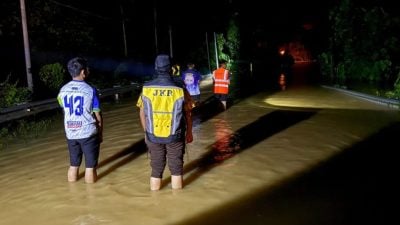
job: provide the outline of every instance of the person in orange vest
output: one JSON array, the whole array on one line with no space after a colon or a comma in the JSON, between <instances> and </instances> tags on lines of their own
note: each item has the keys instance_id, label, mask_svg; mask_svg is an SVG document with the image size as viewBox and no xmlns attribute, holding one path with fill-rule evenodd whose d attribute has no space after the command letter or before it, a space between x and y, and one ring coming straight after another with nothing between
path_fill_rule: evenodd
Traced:
<instances>
[{"instance_id":1,"label":"person in orange vest","mask_svg":"<svg viewBox=\"0 0 400 225\"><path fill-rule=\"evenodd\" d=\"M226 109L226 103L228 96L229 87L230 81L230 73L228 69L226 69L227 65L225 61L220 61L219 66L219 68L213 71L212 80L213 78L213 84L214 88L213 89L214 95L222 104L225 111Z\"/></svg>"}]
</instances>

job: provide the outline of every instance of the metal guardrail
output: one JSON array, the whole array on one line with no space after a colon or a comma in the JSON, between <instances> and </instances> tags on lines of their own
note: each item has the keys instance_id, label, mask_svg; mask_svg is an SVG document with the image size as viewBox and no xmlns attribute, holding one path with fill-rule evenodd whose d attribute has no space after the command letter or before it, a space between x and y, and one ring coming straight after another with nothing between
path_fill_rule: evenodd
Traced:
<instances>
[{"instance_id":1,"label":"metal guardrail","mask_svg":"<svg viewBox=\"0 0 400 225\"><path fill-rule=\"evenodd\" d=\"M30 102L3 109L0 109L0 124L9 121L33 115L44 111L51 110L55 109L60 107L58 103L56 97L51 99L43 100L42 101ZM100 98L103 98L116 95L117 94L127 93L128 92L138 90L141 88L141 85L137 83L133 83L132 85L118 87L103 89L99 91Z\"/></svg>"},{"instance_id":2,"label":"metal guardrail","mask_svg":"<svg viewBox=\"0 0 400 225\"><path fill-rule=\"evenodd\" d=\"M369 101L373 102L378 104L385 105L390 108L400 109L400 102L399 100L384 98L376 96L374 96L366 94L353 91L340 88L333 87L329 86L322 85L322 87L331 89L343 92L344 93Z\"/></svg>"}]
</instances>

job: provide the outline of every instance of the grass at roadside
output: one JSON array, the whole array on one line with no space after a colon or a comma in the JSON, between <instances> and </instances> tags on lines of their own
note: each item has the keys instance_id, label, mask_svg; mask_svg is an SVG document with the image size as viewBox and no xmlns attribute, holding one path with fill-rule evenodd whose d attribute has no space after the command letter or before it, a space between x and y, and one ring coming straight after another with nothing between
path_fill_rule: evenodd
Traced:
<instances>
[{"instance_id":1,"label":"grass at roadside","mask_svg":"<svg viewBox=\"0 0 400 225\"><path fill-rule=\"evenodd\" d=\"M13 143L22 141L26 143L32 139L38 138L50 129L54 128L57 125L61 118L61 112L57 111L52 111L35 115L31 117L16 120L0 124L0 150L6 149L9 145Z\"/></svg>"}]
</instances>

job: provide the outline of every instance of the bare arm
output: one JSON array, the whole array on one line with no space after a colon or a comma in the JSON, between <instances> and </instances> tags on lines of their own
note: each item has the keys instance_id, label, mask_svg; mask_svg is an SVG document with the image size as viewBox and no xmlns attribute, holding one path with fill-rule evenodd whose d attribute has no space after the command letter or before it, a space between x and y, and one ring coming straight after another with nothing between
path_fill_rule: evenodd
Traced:
<instances>
[{"instance_id":1,"label":"bare arm","mask_svg":"<svg viewBox=\"0 0 400 225\"><path fill-rule=\"evenodd\" d=\"M99 136L100 144L103 140L103 120L101 112L94 112L95 117L97 125L98 132Z\"/></svg>"},{"instance_id":2,"label":"bare arm","mask_svg":"<svg viewBox=\"0 0 400 225\"><path fill-rule=\"evenodd\" d=\"M145 117L144 108L142 107L140 107L140 111L139 116L140 114L140 119L141 125L144 131L146 131L145 121Z\"/></svg>"}]
</instances>

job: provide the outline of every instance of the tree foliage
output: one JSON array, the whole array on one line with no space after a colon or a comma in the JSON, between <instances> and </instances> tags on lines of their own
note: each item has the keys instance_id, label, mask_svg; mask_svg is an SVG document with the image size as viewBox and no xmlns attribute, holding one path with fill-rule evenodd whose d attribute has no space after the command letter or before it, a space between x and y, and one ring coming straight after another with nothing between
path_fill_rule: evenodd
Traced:
<instances>
[{"instance_id":1,"label":"tree foliage","mask_svg":"<svg viewBox=\"0 0 400 225\"><path fill-rule=\"evenodd\" d=\"M240 45L240 31L238 26L237 25L235 20L233 19L231 19L228 26L227 33L227 42L226 42L231 58L236 59L240 58L239 57Z\"/></svg>"},{"instance_id":2,"label":"tree foliage","mask_svg":"<svg viewBox=\"0 0 400 225\"><path fill-rule=\"evenodd\" d=\"M102 16L91 12L75 2L71 1L64 4L58 1L40 0L26 0L26 14L30 45L32 51L41 52L70 52L83 54L92 53L110 53L112 50L112 42L104 42L106 34L111 31L116 22L110 17ZM0 37L9 39L16 38L20 41L22 32L21 25L21 14L19 1L11 0L2 0L0 4Z\"/></svg>"},{"instance_id":3,"label":"tree foliage","mask_svg":"<svg viewBox=\"0 0 400 225\"><path fill-rule=\"evenodd\" d=\"M10 75L8 75L5 81L1 83L0 84L0 108L5 108L16 105L16 104L28 101L30 98L32 93L30 92L28 88L24 87L18 87L18 81L12 83L9 81Z\"/></svg>"},{"instance_id":4,"label":"tree foliage","mask_svg":"<svg viewBox=\"0 0 400 225\"><path fill-rule=\"evenodd\" d=\"M356 2L351 0L342 0L337 7L333 8L330 12L331 31L330 46L329 50L320 55L322 71L323 75L327 77L333 82L343 85L351 81L367 82L379 84L385 83L391 83L392 87L397 77L400 62L398 61L400 52L398 47L399 43L399 24L400 18L388 13L383 6L377 5L364 5L360 2Z\"/></svg>"},{"instance_id":5,"label":"tree foliage","mask_svg":"<svg viewBox=\"0 0 400 225\"><path fill-rule=\"evenodd\" d=\"M54 92L58 91L64 82L65 74L66 72L63 66L59 63L55 63L53 64L49 64L45 65L40 69L39 73L39 77L40 79L45 85L47 87L52 91Z\"/></svg>"}]
</instances>

